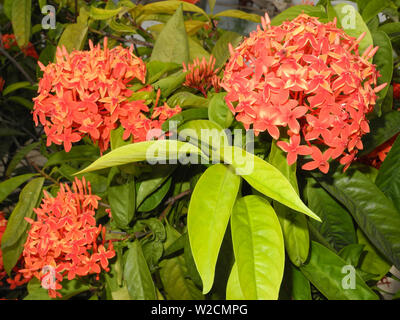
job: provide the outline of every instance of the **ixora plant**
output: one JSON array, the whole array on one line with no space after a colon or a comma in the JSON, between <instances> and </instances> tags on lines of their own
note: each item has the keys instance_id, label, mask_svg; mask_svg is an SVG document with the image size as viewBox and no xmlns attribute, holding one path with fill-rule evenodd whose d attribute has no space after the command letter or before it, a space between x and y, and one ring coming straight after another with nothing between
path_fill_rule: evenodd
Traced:
<instances>
[{"instance_id":1,"label":"ixora plant","mask_svg":"<svg viewBox=\"0 0 400 320\"><path fill-rule=\"evenodd\" d=\"M235 10L212 13L216 1L209 1L210 15L190 1L166 1L135 5L132 1L94 2L58 8L68 14L80 12L74 24L57 24L56 31L49 32L46 46L39 54L36 88L29 81L9 83L6 76L0 83L5 107L12 101L26 106L35 126L27 139L24 135L13 137L19 147L4 165L6 180L0 183L0 200L4 205L0 214L0 299L132 299L136 300L273 299L381 299L384 292L379 283L394 277L391 267L400 269L400 127L398 69L398 19L395 0L384 6L380 1L358 2L359 12L347 4L332 5L322 0L318 6L306 5L293 6L272 19ZM10 37L16 49L36 60L34 42L16 17L21 7L4 1L15 35ZM259 24L247 37L218 27L221 17L249 20ZM7 50L2 41L0 51L18 70L24 68ZM28 157L37 148L45 160L40 167ZM144 21L160 21L155 25L144 29ZM382 11L387 19L381 23L376 15ZM16 89L24 92L23 97L11 96Z\"/></svg>"}]
</instances>

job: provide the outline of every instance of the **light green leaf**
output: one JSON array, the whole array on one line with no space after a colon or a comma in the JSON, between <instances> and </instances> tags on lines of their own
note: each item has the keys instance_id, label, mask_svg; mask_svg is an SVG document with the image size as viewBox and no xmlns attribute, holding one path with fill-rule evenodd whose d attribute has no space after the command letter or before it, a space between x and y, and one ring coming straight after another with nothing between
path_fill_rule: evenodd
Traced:
<instances>
[{"instance_id":1,"label":"light green leaf","mask_svg":"<svg viewBox=\"0 0 400 320\"><path fill-rule=\"evenodd\" d=\"M236 262L232 267L231 272L228 281L226 291L226 299L229 300L246 300L246 299L241 289L240 284L238 270Z\"/></svg>"},{"instance_id":2,"label":"light green leaf","mask_svg":"<svg viewBox=\"0 0 400 320\"><path fill-rule=\"evenodd\" d=\"M362 12L362 18L364 19L365 23L368 23L371 19L375 17L384 9L389 6L390 6L390 1L374 0L369 0L367 5L365 7Z\"/></svg>"},{"instance_id":3,"label":"light green leaf","mask_svg":"<svg viewBox=\"0 0 400 320\"><path fill-rule=\"evenodd\" d=\"M209 292L212 286L214 279L215 268L220 248L230 216L239 188L240 182L240 178L233 173L231 169L221 164L217 164L208 168L200 178L194 189L189 205L187 220L189 238L192 252L198 271L203 282L203 293Z\"/></svg>"},{"instance_id":4,"label":"light green leaf","mask_svg":"<svg viewBox=\"0 0 400 320\"><path fill-rule=\"evenodd\" d=\"M84 46L88 32L88 20L89 14L83 6L80 10L80 13L77 20L77 23L69 24L67 26L62 34L58 43L58 47L65 46L66 50L70 52L74 50L82 50Z\"/></svg>"},{"instance_id":5,"label":"light green leaf","mask_svg":"<svg viewBox=\"0 0 400 320\"><path fill-rule=\"evenodd\" d=\"M271 20L271 24L276 26L282 24L282 22L289 20L289 21L294 19L295 18L299 15L303 13L308 14L306 15L317 17L321 19L322 18L327 18L327 16L323 7L319 6L301 5L296 5L290 7L282 12L276 16Z\"/></svg>"},{"instance_id":6,"label":"light green leaf","mask_svg":"<svg viewBox=\"0 0 400 320\"><path fill-rule=\"evenodd\" d=\"M14 0L12 6L11 19L13 30L18 46L22 48L26 47L29 43L31 32L31 17L32 9L31 11L32 4L32 0Z\"/></svg>"},{"instance_id":7,"label":"light green leaf","mask_svg":"<svg viewBox=\"0 0 400 320\"><path fill-rule=\"evenodd\" d=\"M211 99L209 104L208 113L209 119L219 125L223 128L228 128L232 124L234 117L232 111L228 107L225 100L226 93L216 93Z\"/></svg>"},{"instance_id":8,"label":"light green leaf","mask_svg":"<svg viewBox=\"0 0 400 320\"><path fill-rule=\"evenodd\" d=\"M234 49L242 40L243 36L237 33L230 31L225 31L217 41L214 46L211 53L215 57L216 61L215 67L222 67L228 59L230 56L229 47L229 43L231 44Z\"/></svg>"},{"instance_id":9,"label":"light green leaf","mask_svg":"<svg viewBox=\"0 0 400 320\"><path fill-rule=\"evenodd\" d=\"M106 20L111 18L117 15L123 8L111 9L104 9L91 6L90 8L90 12L89 14L92 19L97 20Z\"/></svg>"},{"instance_id":10,"label":"light green leaf","mask_svg":"<svg viewBox=\"0 0 400 320\"><path fill-rule=\"evenodd\" d=\"M228 17L242 19L250 21L257 23L260 23L261 21L261 17L260 15L248 13L240 10L235 10L231 9L233 10L226 10L214 15L214 18L219 17Z\"/></svg>"},{"instance_id":11,"label":"light green leaf","mask_svg":"<svg viewBox=\"0 0 400 320\"><path fill-rule=\"evenodd\" d=\"M269 163L254 155L249 153L238 147L225 147L220 151L225 163L230 163L237 172L235 173L240 175L254 188L263 194L287 206L292 209L303 213L319 221L321 219L307 207L300 198L291 184L281 172Z\"/></svg>"},{"instance_id":12,"label":"light green leaf","mask_svg":"<svg viewBox=\"0 0 400 320\"><path fill-rule=\"evenodd\" d=\"M157 38L150 60L151 61L171 62L179 64L183 62L187 63L189 59L189 50L188 39L185 28L184 23L182 7L180 6L162 30L160 34Z\"/></svg>"},{"instance_id":13,"label":"light green leaf","mask_svg":"<svg viewBox=\"0 0 400 320\"><path fill-rule=\"evenodd\" d=\"M190 3L186 2L179 1L175 1L169 0L171 1L160 1L153 3L148 4L142 7L142 12L146 14L151 14L162 13L173 14L182 4L182 7L183 11L187 11L199 13L203 15L209 19L208 16L205 11L200 8L200 7Z\"/></svg>"},{"instance_id":14,"label":"light green leaf","mask_svg":"<svg viewBox=\"0 0 400 320\"><path fill-rule=\"evenodd\" d=\"M187 91L182 91L176 93L167 100L167 104L170 106L178 106L184 109L188 107L192 107L207 108L209 103L209 100L203 97L194 94Z\"/></svg>"},{"instance_id":15,"label":"light green leaf","mask_svg":"<svg viewBox=\"0 0 400 320\"><path fill-rule=\"evenodd\" d=\"M10 85L5 88L3 92L2 91L3 96L5 96L19 89L28 87L31 85L30 82L26 81L20 81L22 82L17 82Z\"/></svg>"},{"instance_id":16,"label":"light green leaf","mask_svg":"<svg viewBox=\"0 0 400 320\"><path fill-rule=\"evenodd\" d=\"M285 253L284 252L284 241L282 232L279 221L269 202L258 196L252 195L241 198L236 202L232 212L231 223L233 246L241 290L245 298L251 300L277 300L284 270Z\"/></svg>"}]
</instances>

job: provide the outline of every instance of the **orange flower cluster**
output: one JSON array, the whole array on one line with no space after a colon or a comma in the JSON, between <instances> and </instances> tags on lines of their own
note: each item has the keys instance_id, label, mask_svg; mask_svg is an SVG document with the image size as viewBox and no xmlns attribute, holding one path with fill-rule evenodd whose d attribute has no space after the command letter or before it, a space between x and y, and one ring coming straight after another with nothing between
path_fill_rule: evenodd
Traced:
<instances>
[{"instance_id":1,"label":"orange flower cluster","mask_svg":"<svg viewBox=\"0 0 400 320\"><path fill-rule=\"evenodd\" d=\"M360 162L367 164L376 168L378 170L384 161L387 155L390 151L395 141L399 134L396 134L396 135L378 147L370 153L360 158Z\"/></svg>"},{"instance_id":2,"label":"orange flower cluster","mask_svg":"<svg viewBox=\"0 0 400 320\"><path fill-rule=\"evenodd\" d=\"M187 72L185 81L182 85L189 87L199 90L207 98L207 90L213 87L217 93L220 89L220 79L217 74L220 68L215 68L216 61L213 55L211 55L208 61L203 57L201 62L199 58L195 59L192 64L189 63L187 67L183 62L183 71Z\"/></svg>"},{"instance_id":3,"label":"orange flower cluster","mask_svg":"<svg viewBox=\"0 0 400 320\"><path fill-rule=\"evenodd\" d=\"M376 99L376 93L383 88L386 84L373 88L377 82L378 73L374 65L369 62L378 49L371 46L360 56L358 46L365 34L356 39L348 35L342 30L336 27L336 21L325 24L304 13L291 21L284 22L279 26L271 26L268 16L262 19L262 29L259 27L235 49L230 48L231 53L221 86L227 91L226 101L238 121L242 122L246 129L253 128L256 135L266 130L276 141L286 134L290 137L290 142L279 141L278 146L288 153L288 163L293 164L299 155L311 155L312 160L304 165L302 169L309 170L318 169L325 173L329 171L329 159L339 159L346 169L354 159L358 151L363 148L361 137L370 130L366 114L373 109Z\"/></svg>"},{"instance_id":4,"label":"orange flower cluster","mask_svg":"<svg viewBox=\"0 0 400 320\"><path fill-rule=\"evenodd\" d=\"M19 259L19 260L16 265L13 269L11 274L15 276L13 277L9 277L8 278L7 273L4 269L3 259L1 247L1 243L2 237L6 229L7 225L7 220L5 217L3 212L0 212L0 286L4 286L2 280L6 278L6 282L10 285L10 289L14 289L18 286L20 286L28 282L30 280L28 279L24 279L18 271L19 271L21 263L22 263L22 259Z\"/></svg>"},{"instance_id":5,"label":"orange flower cluster","mask_svg":"<svg viewBox=\"0 0 400 320\"><path fill-rule=\"evenodd\" d=\"M99 274L102 269L109 271L108 260L116 255L111 242L106 250L105 245L104 228L96 226L95 211L98 206L99 197L92 194L90 185L83 177L81 181L76 178L71 190L67 184L60 184L60 190L54 199L46 191L40 208L34 209L38 220L26 219L31 225L26 242L24 246L23 256L26 268L19 270L27 280L35 277L42 281L44 267L53 267L55 272L54 287L48 290L50 296L54 298L62 295L56 291L62 288L60 283L66 275L68 281L78 276L83 276L91 274ZM98 238L103 229L103 240L98 245Z\"/></svg>"},{"instance_id":6,"label":"orange flower cluster","mask_svg":"<svg viewBox=\"0 0 400 320\"><path fill-rule=\"evenodd\" d=\"M154 113L150 120L149 109L144 100L130 101L129 97L134 93L129 88L129 84L136 79L145 83L146 68L144 62L133 54L133 46L129 49L118 46L112 49L107 49L107 38L104 38L104 51L99 45L95 46L89 41L90 51L74 51L69 54L65 48L57 48L56 62L45 66L39 62L39 66L44 73L39 83L39 94L34 100L34 106L33 117L37 126L40 120L46 133L48 147L51 143L62 144L67 152L71 149L73 142L78 142L85 136L89 136L93 142L98 144L102 152L108 149L110 138L110 132L121 124L125 130L124 139L132 135L134 142L146 140L146 134L149 129L161 126L162 119L155 120ZM174 113L180 112L180 108L175 108L173 112L165 105L163 113Z\"/></svg>"},{"instance_id":7,"label":"orange flower cluster","mask_svg":"<svg viewBox=\"0 0 400 320\"><path fill-rule=\"evenodd\" d=\"M18 47L14 34L3 34L2 39L3 47L7 50ZM40 59L34 47L30 42L25 49L24 47L21 51L26 55L24 56L31 56L36 60Z\"/></svg>"}]
</instances>

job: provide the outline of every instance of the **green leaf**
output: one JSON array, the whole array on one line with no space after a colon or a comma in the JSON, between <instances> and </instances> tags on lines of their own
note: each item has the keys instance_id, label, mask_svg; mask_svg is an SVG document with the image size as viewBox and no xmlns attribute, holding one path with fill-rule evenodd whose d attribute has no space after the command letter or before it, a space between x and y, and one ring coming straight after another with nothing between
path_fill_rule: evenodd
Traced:
<instances>
[{"instance_id":1,"label":"green leaf","mask_svg":"<svg viewBox=\"0 0 400 320\"><path fill-rule=\"evenodd\" d=\"M312 242L310 259L308 263L300 267L301 270L311 283L327 298L333 300L378 300L378 296L368 287L360 276L356 272L354 268L354 274L352 274L346 269L347 263L340 257L330 250L316 242ZM351 279L353 275L353 283L348 283L346 276ZM354 284L354 288L346 288L343 284L350 285Z\"/></svg>"},{"instance_id":2,"label":"green leaf","mask_svg":"<svg viewBox=\"0 0 400 320\"><path fill-rule=\"evenodd\" d=\"M80 13L77 20L77 23L69 24L67 26L62 34L58 43L58 47L65 46L66 50L70 52L74 50L82 50L84 46L88 32L88 19L89 15L83 6L80 10Z\"/></svg>"},{"instance_id":3,"label":"green leaf","mask_svg":"<svg viewBox=\"0 0 400 320\"><path fill-rule=\"evenodd\" d=\"M185 110L173 116L162 124L162 130L166 131L166 132L174 130L182 124L188 121L202 119L208 119L208 109L206 108L194 108L196 109L191 109Z\"/></svg>"},{"instance_id":4,"label":"green leaf","mask_svg":"<svg viewBox=\"0 0 400 320\"><path fill-rule=\"evenodd\" d=\"M359 157L370 153L377 147L387 141L400 131L400 112L394 111L390 111L392 112L384 113L380 118L376 118L370 121L370 133L365 135L362 140L364 148L360 153L359 151Z\"/></svg>"},{"instance_id":5,"label":"green leaf","mask_svg":"<svg viewBox=\"0 0 400 320\"><path fill-rule=\"evenodd\" d=\"M124 229L128 227L135 214L135 203L136 205L135 196L135 182L133 178L131 180L122 185L112 186L108 188L108 198L111 208L112 216L116 223L119 227Z\"/></svg>"},{"instance_id":6,"label":"green leaf","mask_svg":"<svg viewBox=\"0 0 400 320\"><path fill-rule=\"evenodd\" d=\"M181 5L167 23L157 38L152 54L149 61L173 62L179 64L183 62L187 63L189 59L189 54L188 39L185 28L184 23L182 7Z\"/></svg>"},{"instance_id":7,"label":"green leaf","mask_svg":"<svg viewBox=\"0 0 400 320\"><path fill-rule=\"evenodd\" d=\"M3 7L3 11L6 17L10 20L12 19L12 8L14 0L4 0Z\"/></svg>"},{"instance_id":8,"label":"green leaf","mask_svg":"<svg viewBox=\"0 0 400 320\"><path fill-rule=\"evenodd\" d=\"M14 0L12 6L11 19L13 30L18 46L22 48L26 47L29 43L31 32L31 15L32 11L31 8L32 4L32 0Z\"/></svg>"},{"instance_id":9,"label":"green leaf","mask_svg":"<svg viewBox=\"0 0 400 320\"><path fill-rule=\"evenodd\" d=\"M226 292L226 299L229 300L246 300L246 299L241 289L240 284L238 270L236 262L233 266L228 280Z\"/></svg>"},{"instance_id":10,"label":"green leaf","mask_svg":"<svg viewBox=\"0 0 400 320\"><path fill-rule=\"evenodd\" d=\"M236 171L236 174L240 175L254 188L263 194L287 206L292 209L303 213L319 221L321 219L307 207L300 198L291 184L281 172L273 166L260 158L249 153L238 147L225 147L220 151L225 163L231 164Z\"/></svg>"},{"instance_id":11,"label":"green leaf","mask_svg":"<svg viewBox=\"0 0 400 320\"><path fill-rule=\"evenodd\" d=\"M370 0L363 10L362 13L362 18L364 19L365 23L367 23L373 18L379 14L384 9L390 5L390 1L374 0Z\"/></svg>"},{"instance_id":12,"label":"green leaf","mask_svg":"<svg viewBox=\"0 0 400 320\"><path fill-rule=\"evenodd\" d=\"M386 196L392 200L396 208L400 213L400 169L399 165L400 161L400 136L398 136L380 168L375 182L379 188Z\"/></svg>"},{"instance_id":13,"label":"green leaf","mask_svg":"<svg viewBox=\"0 0 400 320\"><path fill-rule=\"evenodd\" d=\"M365 36L362 40L359 45L359 50L360 54L364 52L367 47L373 44L372 36L366 24L361 16L353 6L346 3L341 3L334 6L338 19L340 22L343 30L349 35L353 37L358 38L363 32L367 32Z\"/></svg>"},{"instance_id":14,"label":"green leaf","mask_svg":"<svg viewBox=\"0 0 400 320\"><path fill-rule=\"evenodd\" d=\"M229 43L231 44L234 49L242 40L243 36L235 32L229 31L225 31L217 41L214 46L211 53L215 58L216 62L215 66L221 68L230 57L229 47Z\"/></svg>"},{"instance_id":15,"label":"green leaf","mask_svg":"<svg viewBox=\"0 0 400 320\"><path fill-rule=\"evenodd\" d=\"M128 291L130 296L133 300L156 300L156 293L154 284L139 241L135 241L130 244L127 254L124 269L124 278L126 282Z\"/></svg>"},{"instance_id":16,"label":"green leaf","mask_svg":"<svg viewBox=\"0 0 400 320\"><path fill-rule=\"evenodd\" d=\"M320 6L300 5L296 5L290 7L282 12L276 16L271 20L271 24L276 26L282 24L282 22L289 20L292 20L302 13L309 14L307 15L312 16L320 18L327 18L327 16L324 9Z\"/></svg>"},{"instance_id":17,"label":"green leaf","mask_svg":"<svg viewBox=\"0 0 400 320\"><path fill-rule=\"evenodd\" d=\"M379 27L379 31L381 31L385 32L388 36L392 37L398 35L400 32L400 22L393 22L389 23L386 23L382 25Z\"/></svg>"},{"instance_id":18,"label":"green leaf","mask_svg":"<svg viewBox=\"0 0 400 320\"><path fill-rule=\"evenodd\" d=\"M197 270L196 266L191 249L188 234L187 236L187 232L185 238L186 240L184 246L184 257L190 279L195 283L197 287L201 288L202 287L202 283L201 278Z\"/></svg>"},{"instance_id":19,"label":"green leaf","mask_svg":"<svg viewBox=\"0 0 400 320\"><path fill-rule=\"evenodd\" d=\"M154 89L156 90L160 89L161 91L161 97L166 98L175 91L183 85L181 84L185 81L186 75L187 74L181 71L179 71L175 73L159 80L153 84Z\"/></svg>"},{"instance_id":20,"label":"green leaf","mask_svg":"<svg viewBox=\"0 0 400 320\"><path fill-rule=\"evenodd\" d=\"M301 215L278 202L274 201L273 205L279 219L281 225L285 243L285 247L290 259L294 265L299 266L305 262L308 256L309 248L309 234L307 220L305 216ZM289 166L286 159L286 154L275 144L277 143L273 141L271 145L271 149L269 157L269 163L277 168L289 181L296 191L299 195L296 173L296 164Z\"/></svg>"},{"instance_id":21,"label":"green leaf","mask_svg":"<svg viewBox=\"0 0 400 320\"><path fill-rule=\"evenodd\" d=\"M292 265L290 265L291 276L292 282L292 288L291 295L293 300L312 300L310 283L308 280L300 270L296 267Z\"/></svg>"},{"instance_id":22,"label":"green leaf","mask_svg":"<svg viewBox=\"0 0 400 320\"><path fill-rule=\"evenodd\" d=\"M388 91L392 77L393 73L393 51L390 39L386 33L382 31L377 31L372 33L373 38L374 46L379 46L378 50L374 56L373 61L379 71L381 75L377 81L377 86L385 83L387 84L385 88L377 93L378 97L375 107L376 112L380 117L381 113L381 105ZM381 0L377 1L382 2Z\"/></svg>"},{"instance_id":23,"label":"green leaf","mask_svg":"<svg viewBox=\"0 0 400 320\"><path fill-rule=\"evenodd\" d=\"M141 212L149 212L153 210L159 205L166 195L170 189L172 181L172 177L171 177L164 183L163 183L161 187L144 200L142 204L138 207L138 211Z\"/></svg>"},{"instance_id":24,"label":"green leaf","mask_svg":"<svg viewBox=\"0 0 400 320\"><path fill-rule=\"evenodd\" d=\"M242 19L250 21L257 23L260 23L261 21L261 17L260 15L248 13L240 10L224 10L226 11L218 12L220 13L214 15L214 18L219 17L228 17Z\"/></svg>"},{"instance_id":25,"label":"green leaf","mask_svg":"<svg viewBox=\"0 0 400 320\"><path fill-rule=\"evenodd\" d=\"M24 107L29 110L32 110L33 108L33 103L32 101L22 97L18 96L12 96L7 98L7 100L11 102L16 103Z\"/></svg>"},{"instance_id":26,"label":"green leaf","mask_svg":"<svg viewBox=\"0 0 400 320\"><path fill-rule=\"evenodd\" d=\"M284 241L282 232L279 221L271 205L264 199L258 196L252 195L238 199L232 211L231 224L233 245L241 290L245 298L251 300L259 299L262 300L277 300L284 270L284 263L285 259L284 248Z\"/></svg>"},{"instance_id":27,"label":"green leaf","mask_svg":"<svg viewBox=\"0 0 400 320\"><path fill-rule=\"evenodd\" d=\"M221 164L217 164L208 168L200 178L195 187L189 205L187 220L188 232L192 253L199 273L203 283L203 293L209 292L212 286L214 279L215 268L220 248L236 197L239 190L240 178L233 173L231 169Z\"/></svg>"},{"instance_id":28,"label":"green leaf","mask_svg":"<svg viewBox=\"0 0 400 320\"><path fill-rule=\"evenodd\" d=\"M174 140L159 140L157 141L147 141L135 143L120 147L103 156L84 169L76 174L79 174L102 169L122 165L133 162L137 162L146 160L151 161L177 160L178 159L186 156L186 153L190 153L194 155L202 155L201 151L196 147L190 144Z\"/></svg>"},{"instance_id":29,"label":"green leaf","mask_svg":"<svg viewBox=\"0 0 400 320\"><path fill-rule=\"evenodd\" d=\"M146 83L153 83L159 79L165 74L169 72L174 71L181 68L181 64L164 62L158 61L151 61L146 63L147 76L146 74L147 79ZM169 104L170 106L174 106L175 105Z\"/></svg>"},{"instance_id":30,"label":"green leaf","mask_svg":"<svg viewBox=\"0 0 400 320\"><path fill-rule=\"evenodd\" d=\"M10 162L5 173L6 176L9 178L16 167L25 156L39 145L40 142L36 142L27 145L20 149L14 156Z\"/></svg>"},{"instance_id":31,"label":"green leaf","mask_svg":"<svg viewBox=\"0 0 400 320\"><path fill-rule=\"evenodd\" d=\"M22 253L24 243L27 236L26 232L30 225L24 218L32 218L34 214L33 209L37 204L41 194L44 178L36 178L28 183L22 190L19 197L19 200L8 220L7 226L2 238L1 245L1 249L3 253L3 260L4 268L9 275Z\"/></svg>"},{"instance_id":32,"label":"green leaf","mask_svg":"<svg viewBox=\"0 0 400 320\"><path fill-rule=\"evenodd\" d=\"M376 275L374 278L375 280L379 280L383 278L391 268L392 264L387 261L383 256L371 243L360 229L357 230L358 243L363 245L366 253L361 259L360 265L360 269L365 272Z\"/></svg>"},{"instance_id":33,"label":"green leaf","mask_svg":"<svg viewBox=\"0 0 400 320\"><path fill-rule=\"evenodd\" d=\"M173 95L167 100L167 104L170 106L178 106L184 109L184 108L191 107L196 107L207 108L209 103L209 100L203 97L201 97L187 91L180 91L182 92L178 92Z\"/></svg>"},{"instance_id":34,"label":"green leaf","mask_svg":"<svg viewBox=\"0 0 400 320\"><path fill-rule=\"evenodd\" d=\"M90 12L89 14L92 19L97 20L107 20L115 16L119 13L120 13L123 8L122 7L115 9L104 9L91 6L90 8Z\"/></svg>"},{"instance_id":35,"label":"green leaf","mask_svg":"<svg viewBox=\"0 0 400 320\"><path fill-rule=\"evenodd\" d=\"M225 99L226 93L216 93L211 99L209 105L208 111L208 115L209 119L219 125L223 128L228 128L232 123L234 118L233 114L226 104Z\"/></svg>"},{"instance_id":36,"label":"green leaf","mask_svg":"<svg viewBox=\"0 0 400 320\"><path fill-rule=\"evenodd\" d=\"M10 85L5 88L2 93L3 95L4 96L5 96L19 89L28 87L31 85L30 82L26 81L20 81L22 82L17 82Z\"/></svg>"},{"instance_id":37,"label":"green leaf","mask_svg":"<svg viewBox=\"0 0 400 320\"><path fill-rule=\"evenodd\" d=\"M176 300L203 300L204 297L191 280L187 278L188 274L188 270L183 256L181 255L169 259L165 259L160 262L160 277L165 290L169 299ZM167 224L166 227L167 239L164 245L166 249L170 247L180 239L185 240L174 228ZM182 247L183 249L183 242Z\"/></svg>"},{"instance_id":38,"label":"green leaf","mask_svg":"<svg viewBox=\"0 0 400 320\"><path fill-rule=\"evenodd\" d=\"M358 267L361 256L364 250L364 245L356 243L348 245L340 250L339 255L345 262L351 265L356 268L357 267Z\"/></svg>"},{"instance_id":39,"label":"green leaf","mask_svg":"<svg viewBox=\"0 0 400 320\"><path fill-rule=\"evenodd\" d=\"M200 60L204 58L208 61L210 57L210 53L206 50L204 48L199 42L191 37L188 37L189 55L189 60L192 61L198 58Z\"/></svg>"},{"instance_id":40,"label":"green leaf","mask_svg":"<svg viewBox=\"0 0 400 320\"><path fill-rule=\"evenodd\" d=\"M119 126L118 128L111 130L110 137L110 141L111 149L113 150L119 147L130 144L131 143L131 139L124 140L122 137L123 137L124 129L122 126Z\"/></svg>"},{"instance_id":41,"label":"green leaf","mask_svg":"<svg viewBox=\"0 0 400 320\"><path fill-rule=\"evenodd\" d=\"M99 156L99 151L96 147L88 145L78 145L73 147L69 152L61 151L51 154L47 162L45 163L44 168L51 166L62 164L66 162L77 161L95 161Z\"/></svg>"},{"instance_id":42,"label":"green leaf","mask_svg":"<svg viewBox=\"0 0 400 320\"><path fill-rule=\"evenodd\" d=\"M148 4L142 7L142 12L146 14L165 13L169 14L173 14L182 4L182 6L181 10L199 13L203 15L209 19L208 16L204 10L203 10L199 7L193 4L187 2L177 1L159 1L157 2Z\"/></svg>"},{"instance_id":43,"label":"green leaf","mask_svg":"<svg viewBox=\"0 0 400 320\"><path fill-rule=\"evenodd\" d=\"M348 211L322 188L314 179L310 179L307 184L306 191L308 202L308 206L321 217L322 223L312 221L308 221L329 243L337 251L348 245L356 243L357 239L355 230L352 218Z\"/></svg>"},{"instance_id":44,"label":"green leaf","mask_svg":"<svg viewBox=\"0 0 400 320\"><path fill-rule=\"evenodd\" d=\"M25 175L21 175L10 178L0 183L0 203L10 194L22 184L32 177L37 176L37 174L23 174Z\"/></svg>"},{"instance_id":45,"label":"green leaf","mask_svg":"<svg viewBox=\"0 0 400 320\"><path fill-rule=\"evenodd\" d=\"M344 174L338 170L331 176L323 176L320 174L313 174L324 188L344 205L348 209L359 226L369 239L396 267L400 268L400 235L398 231L400 228L400 215L391 202L369 178L360 172L350 168Z\"/></svg>"}]
</instances>

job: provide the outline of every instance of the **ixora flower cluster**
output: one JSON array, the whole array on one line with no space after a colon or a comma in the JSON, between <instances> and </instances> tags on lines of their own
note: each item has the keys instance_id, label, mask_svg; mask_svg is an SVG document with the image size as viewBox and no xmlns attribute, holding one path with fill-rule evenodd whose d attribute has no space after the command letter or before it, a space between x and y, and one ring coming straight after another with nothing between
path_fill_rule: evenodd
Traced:
<instances>
[{"instance_id":1,"label":"ixora flower cluster","mask_svg":"<svg viewBox=\"0 0 400 320\"><path fill-rule=\"evenodd\" d=\"M61 184L58 194L54 198L44 191L44 198L40 207L34 210L37 215L37 221L25 218L31 225L23 252L25 267L18 271L27 279L34 277L43 281L43 270L50 267L54 268L54 286L48 288L49 295L54 298L62 295L56 291L62 288L60 282L66 277L71 280L78 276L85 276L91 274L99 274L102 269L109 271L108 260L116 255L111 242L105 248L105 229L100 225L96 227L95 210L98 206L99 197L92 194L90 185L83 177L81 181L76 179L71 188L66 184ZM102 232L102 242L98 239Z\"/></svg>"},{"instance_id":2,"label":"ixora flower cluster","mask_svg":"<svg viewBox=\"0 0 400 320\"><path fill-rule=\"evenodd\" d=\"M235 49L230 48L231 53L221 86L227 91L226 101L238 121L242 122L246 129L253 128L256 134L266 131L276 140L279 147L288 153L287 159L289 164L296 162L298 155L311 155L312 161L303 165L302 169L311 170L318 168L325 173L329 172L329 159L339 159L346 169L356 157L358 150L364 148L360 137L369 132L369 124L365 115L373 109L376 99L376 92L380 91L386 84L375 87L379 74L374 65L369 62L379 48L370 45L361 56L358 51L358 45L365 35L361 35L358 39L349 36L342 30L336 27L336 21L323 24L317 18L302 14L291 21L287 21L278 26L271 26L268 16L262 19L262 29L259 27ZM281 138L287 134L290 138L290 143L286 142Z\"/></svg>"},{"instance_id":3,"label":"ixora flower cluster","mask_svg":"<svg viewBox=\"0 0 400 320\"><path fill-rule=\"evenodd\" d=\"M155 106L151 112L144 100L129 101L133 91L129 89L130 83L135 80L145 83L146 67L143 61L134 55L132 45L129 49L119 46L109 49L107 47L107 38L105 38L103 51L99 45L95 46L89 41L90 51L73 51L69 54L65 48L57 48L56 62L45 66L39 62L39 66L43 72L43 77L39 83L38 95L34 100L34 106L33 117L36 125L40 122L44 127L47 138L47 145L54 143L59 145L63 143L66 152L70 150L73 142L78 142L85 136L89 136L94 143L98 143L99 147L102 152L108 149L110 138L110 132L121 124L125 131L124 140L132 135L134 142L146 140L146 133L153 128L160 128L162 123L170 116L181 111L179 107L172 109L165 104L159 107Z\"/></svg>"},{"instance_id":4,"label":"ixora flower cluster","mask_svg":"<svg viewBox=\"0 0 400 320\"><path fill-rule=\"evenodd\" d=\"M2 43L3 47L7 50L13 49L18 47L15 36L14 34L4 34L2 37ZM25 55L25 56L29 56L37 60L39 59L38 53L36 52L35 48L32 43L28 43L26 47L21 50Z\"/></svg>"}]
</instances>

